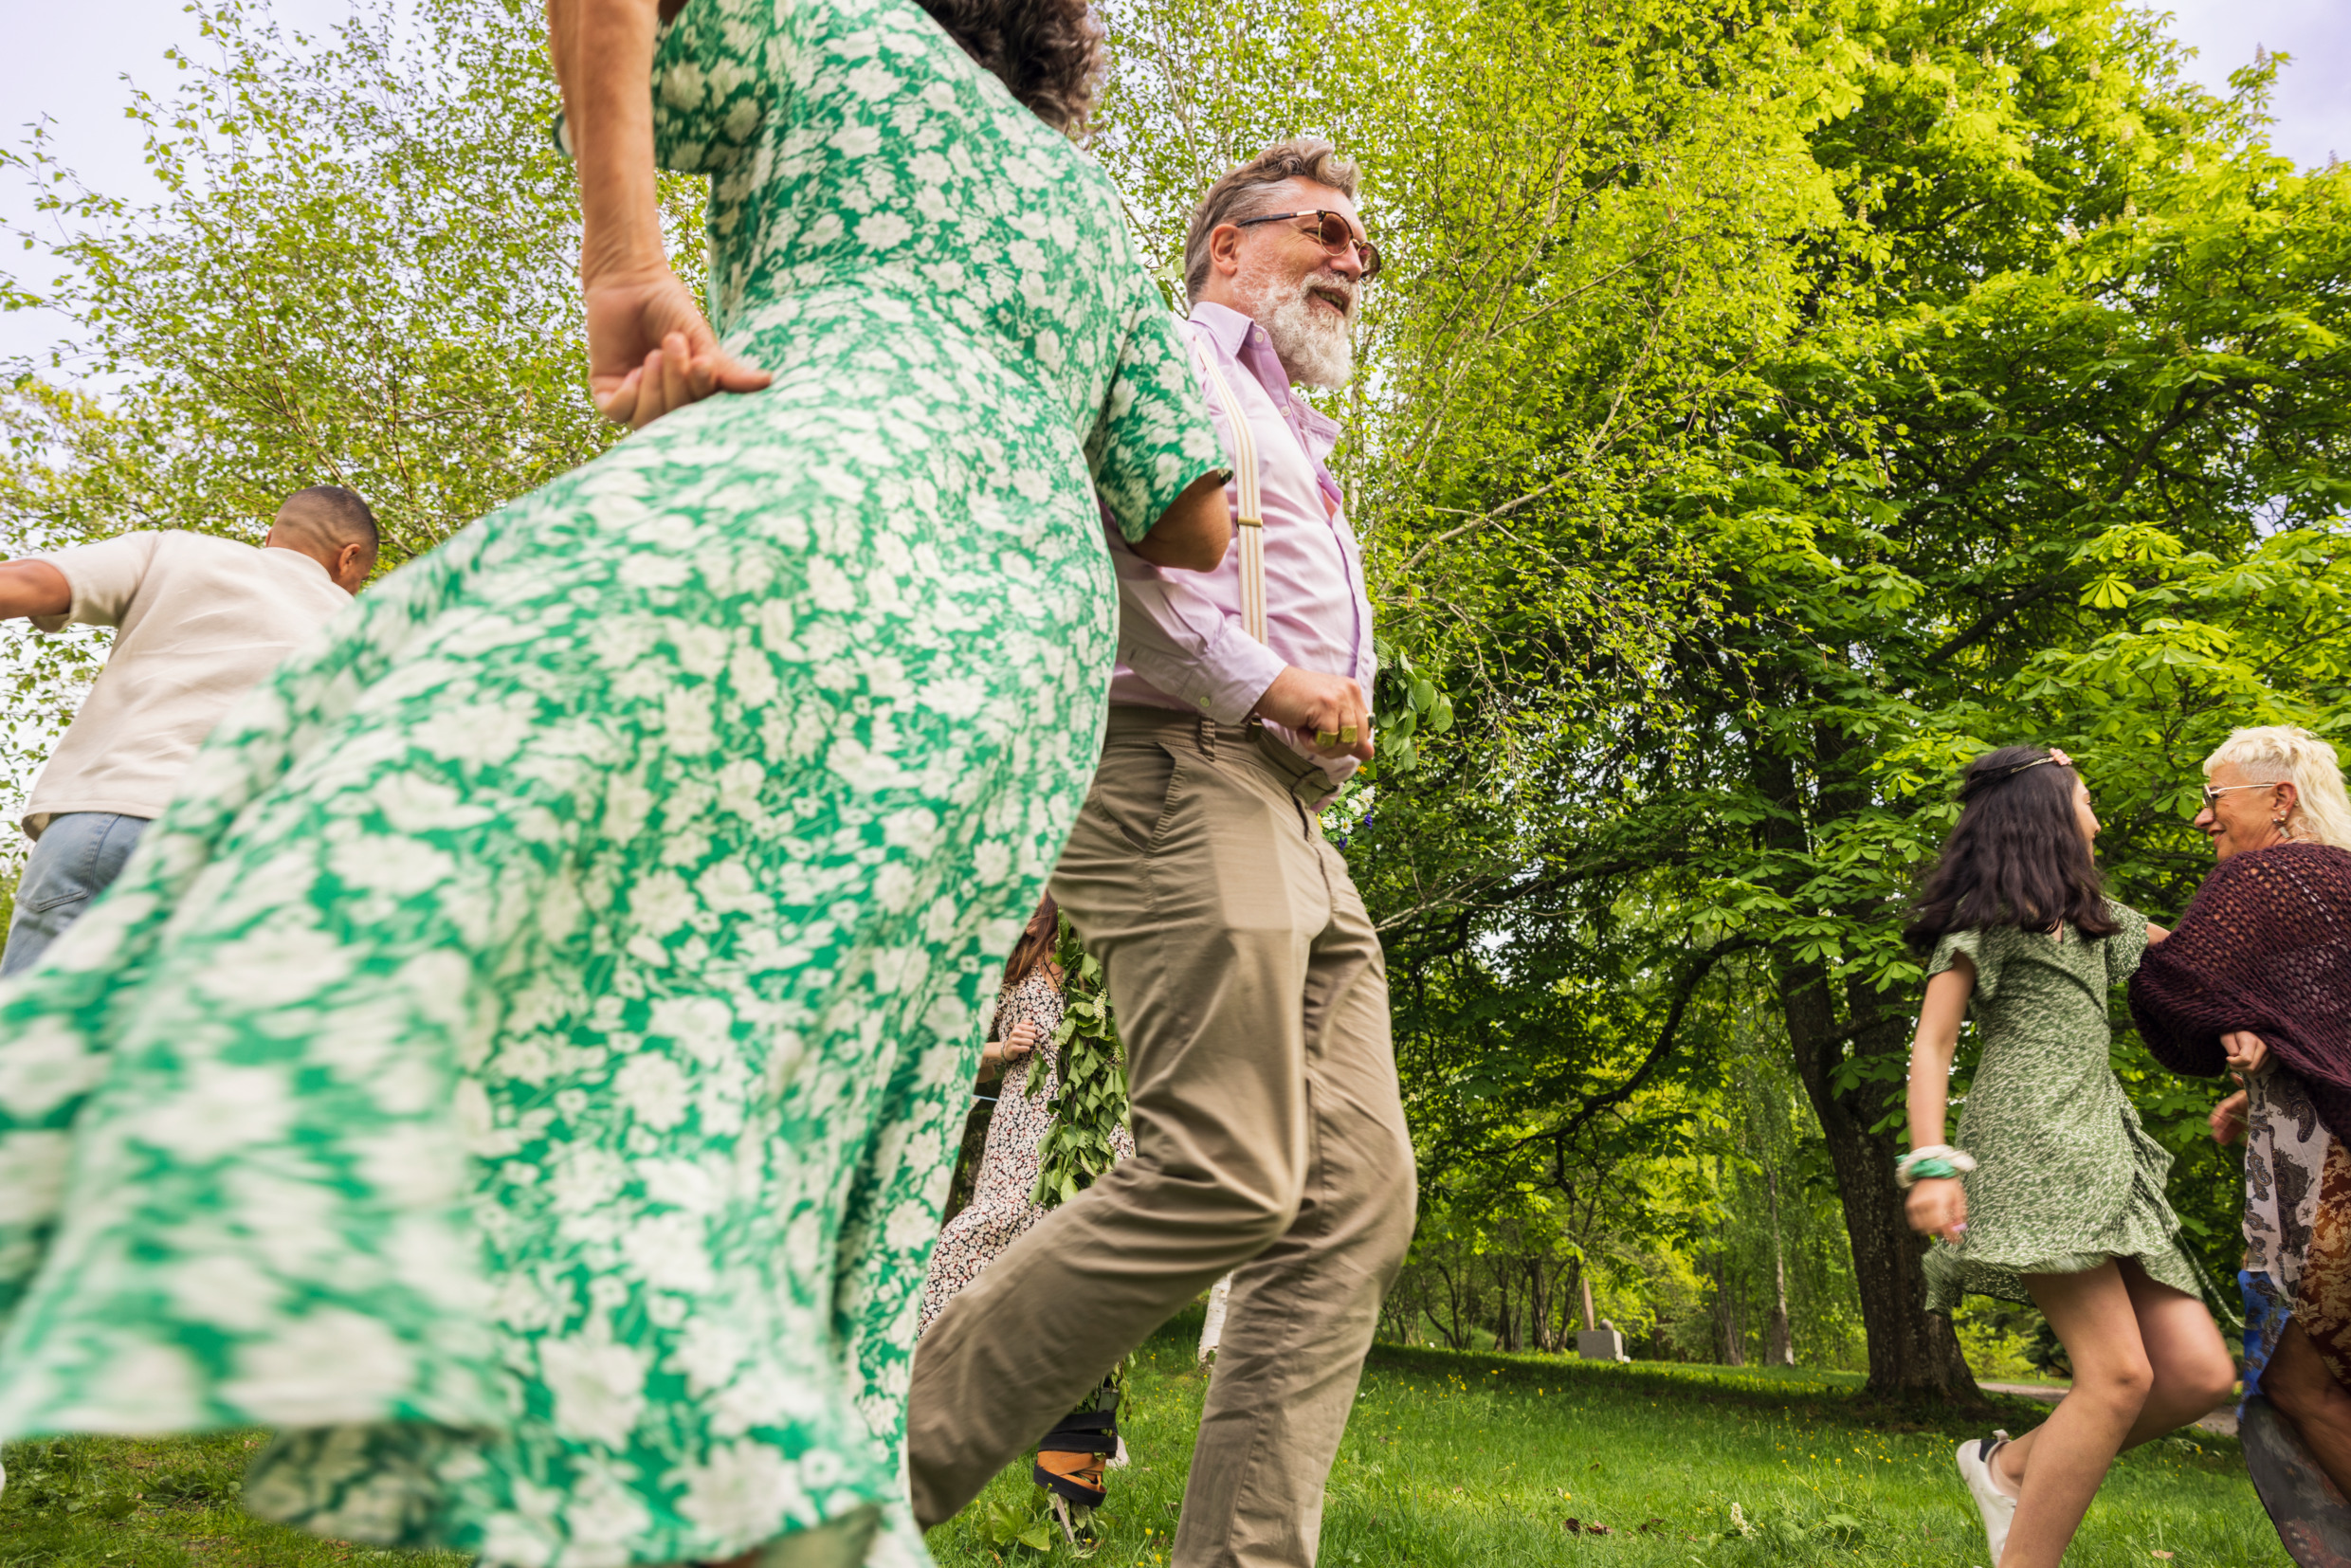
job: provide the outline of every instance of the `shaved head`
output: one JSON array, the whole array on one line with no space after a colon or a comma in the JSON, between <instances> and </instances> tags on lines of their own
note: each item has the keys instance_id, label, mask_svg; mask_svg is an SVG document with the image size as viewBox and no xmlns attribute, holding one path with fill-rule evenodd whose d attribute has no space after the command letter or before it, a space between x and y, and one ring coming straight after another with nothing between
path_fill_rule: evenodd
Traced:
<instances>
[{"instance_id":1,"label":"shaved head","mask_svg":"<svg viewBox=\"0 0 2351 1568\"><path fill-rule=\"evenodd\" d=\"M266 543L275 547L292 549L316 558L341 586L355 591L374 567L380 546L379 533L371 508L355 491L337 485L314 485L293 493L278 508Z\"/></svg>"}]
</instances>

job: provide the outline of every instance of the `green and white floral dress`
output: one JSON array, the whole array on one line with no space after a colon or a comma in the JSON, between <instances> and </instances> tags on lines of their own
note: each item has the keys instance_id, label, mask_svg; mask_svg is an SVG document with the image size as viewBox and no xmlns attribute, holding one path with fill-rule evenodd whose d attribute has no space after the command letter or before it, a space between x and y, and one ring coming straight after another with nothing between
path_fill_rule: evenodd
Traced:
<instances>
[{"instance_id":1,"label":"green and white floral dress","mask_svg":"<svg viewBox=\"0 0 2351 1568\"><path fill-rule=\"evenodd\" d=\"M256 1511L355 1541L478 1551L486 1564L611 1565L714 1558L901 1498L900 1431L916 1314L976 1048L976 1012L1063 844L1096 759L1116 611L1098 501L1130 538L1220 458L1175 325L1131 251L1110 183L961 53L910 0L693 0L663 39L653 91L664 157L711 173L716 325L775 385L685 409L478 524L368 593L228 719L112 890L0 1001L0 1433L277 1427L246 1491ZM924 1560L901 1504L875 1560Z\"/></svg>"},{"instance_id":2,"label":"green and white floral dress","mask_svg":"<svg viewBox=\"0 0 2351 1568\"><path fill-rule=\"evenodd\" d=\"M1964 1178L1968 1229L1959 1246L1936 1245L1926 1259L1929 1310L1949 1312L1967 1292L2029 1303L2023 1274L2084 1272L2111 1258L2135 1258L2152 1278L2190 1294L2202 1295L2200 1274L2178 1242L2179 1224L2164 1194L2172 1157L2145 1133L2109 1062L2108 991L2134 974L2147 945L2146 918L2138 911L2109 901L2107 910L2122 928L2109 938L2087 939L2069 924L2056 936L2004 927L1949 932L1934 947L1926 972L1940 975L1964 952L1977 970L1971 1006L1982 1049L1954 1141L1978 1163Z\"/></svg>"}]
</instances>

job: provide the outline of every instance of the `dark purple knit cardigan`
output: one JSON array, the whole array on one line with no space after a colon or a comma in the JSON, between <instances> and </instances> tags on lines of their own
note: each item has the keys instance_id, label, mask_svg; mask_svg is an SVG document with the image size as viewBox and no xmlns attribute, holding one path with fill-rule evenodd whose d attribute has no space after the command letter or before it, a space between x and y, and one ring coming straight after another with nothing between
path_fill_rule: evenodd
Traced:
<instances>
[{"instance_id":1,"label":"dark purple knit cardigan","mask_svg":"<svg viewBox=\"0 0 2351 1568\"><path fill-rule=\"evenodd\" d=\"M2322 1121L2338 1139L2351 1140L2351 851L2320 845L2290 843L2230 857L2207 878L2168 939L2151 946L2129 986L2129 1001L2140 1033L2156 1060L2179 1072L2210 1076L2225 1070L2221 1033L2241 1030L2260 1035L2274 1057L2304 1080Z\"/></svg>"}]
</instances>

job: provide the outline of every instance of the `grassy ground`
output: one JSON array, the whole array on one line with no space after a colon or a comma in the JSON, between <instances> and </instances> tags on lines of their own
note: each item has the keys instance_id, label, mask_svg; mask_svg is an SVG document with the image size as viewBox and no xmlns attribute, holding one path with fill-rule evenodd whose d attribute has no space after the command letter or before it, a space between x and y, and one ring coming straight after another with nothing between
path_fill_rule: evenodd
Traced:
<instances>
[{"instance_id":1,"label":"grassy ground","mask_svg":"<svg viewBox=\"0 0 2351 1568\"><path fill-rule=\"evenodd\" d=\"M469 1559L455 1554L387 1553L306 1535L251 1518L237 1504L241 1476L264 1439L254 1432L224 1432L196 1437L153 1440L85 1438L8 1445L5 1452L8 1485L0 1496L0 1568L459 1568Z\"/></svg>"},{"instance_id":2,"label":"grassy ground","mask_svg":"<svg viewBox=\"0 0 2351 1568\"><path fill-rule=\"evenodd\" d=\"M1905 1420L1863 1407L1851 1375L1633 1364L1613 1367L1545 1358L1382 1348L1375 1354L1332 1484L1321 1560L1331 1568L1477 1568L1578 1563L1725 1568L1816 1562L1872 1568L1963 1568L1985 1561L1982 1540L1951 1463L1951 1446L1981 1424ZM232 1433L169 1441L94 1439L10 1446L0 1508L0 1568L459 1568L460 1559L390 1554L308 1537L247 1518L235 1505L237 1478L260 1439ZM2286 1564L2231 1441L2201 1436L2154 1444L2118 1465L2067 1562L2087 1568ZM1152 1341L1138 1358L1126 1428L1135 1464L1114 1475L1100 1565L1164 1563L1206 1377L1180 1331ZM943 1568L1046 1562L1017 1538L1042 1539L1025 1465L930 1539ZM1999 1400L1997 1422L2019 1431L2047 1412L2023 1400Z\"/></svg>"},{"instance_id":3,"label":"grassy ground","mask_svg":"<svg viewBox=\"0 0 2351 1568\"><path fill-rule=\"evenodd\" d=\"M1332 1482L1321 1560L1331 1567L1496 1568L1576 1563L1723 1568L1816 1562L1888 1568L1961 1568L1987 1562L1982 1535L1952 1463L1955 1443L1996 1423L2020 1432L2048 1413L2045 1406L1998 1397L1990 1422L1904 1419L1863 1407L1856 1375L1640 1364L1612 1367L1551 1358L1381 1349L1375 1353ZM2287 1564L2230 1441L2201 1434L2152 1444L2120 1462L2066 1561L2083 1568ZM1114 1474L1098 1563L1150 1565L1164 1562L1206 1377L1179 1341L1161 1339L1139 1357L1126 1428L1134 1465ZM975 1507L931 1535L931 1546L945 1568L1039 1560L1002 1542L1033 1489L1008 1472Z\"/></svg>"}]
</instances>

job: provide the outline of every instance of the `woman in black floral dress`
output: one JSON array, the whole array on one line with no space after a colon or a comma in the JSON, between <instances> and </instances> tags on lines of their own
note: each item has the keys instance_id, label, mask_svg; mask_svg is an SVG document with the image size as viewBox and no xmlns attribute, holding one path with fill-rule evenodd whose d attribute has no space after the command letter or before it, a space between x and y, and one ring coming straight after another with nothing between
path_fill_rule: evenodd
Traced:
<instances>
[{"instance_id":1,"label":"woman in black floral dress","mask_svg":"<svg viewBox=\"0 0 2351 1568\"><path fill-rule=\"evenodd\" d=\"M1053 1125L1052 1108L1060 1089L1055 1036L1065 1009L1062 973L1053 957L1059 930L1059 908L1048 894L1037 908L1007 965L983 1061L983 1075L1000 1063L1004 1069L969 1204L945 1226L933 1255L924 1287L919 1332L926 1332L949 1302L1051 1209L1036 1199L1044 1140ZM1054 1513L1074 1546L1089 1550L1094 1542L1090 1515L1105 1497L1104 1465L1124 1463L1115 1423L1122 1373L1116 1371L1040 1443L1033 1478L1051 1491ZM1133 1136L1121 1119L1110 1131L1116 1159L1134 1154Z\"/></svg>"},{"instance_id":2,"label":"woman in black floral dress","mask_svg":"<svg viewBox=\"0 0 2351 1568\"><path fill-rule=\"evenodd\" d=\"M1053 957L1059 910L1048 895L1037 909L1007 964L982 1071L1001 1063L1004 1070L970 1203L946 1225L934 1252L925 1284L919 1327L925 1332L951 1299L1050 1210L1034 1197L1041 1166L1041 1145L1052 1124L1051 1108L1060 1085L1052 1045L1064 1010L1061 971ZM1133 1153L1132 1135L1122 1123L1113 1131L1113 1145L1121 1160Z\"/></svg>"}]
</instances>

